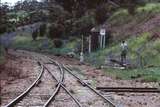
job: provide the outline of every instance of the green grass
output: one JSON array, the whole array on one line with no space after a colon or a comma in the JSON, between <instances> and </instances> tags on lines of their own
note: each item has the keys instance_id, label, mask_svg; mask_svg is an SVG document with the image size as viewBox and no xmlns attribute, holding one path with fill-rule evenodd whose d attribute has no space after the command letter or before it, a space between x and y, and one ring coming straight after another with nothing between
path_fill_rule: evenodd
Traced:
<instances>
[{"instance_id":1,"label":"green grass","mask_svg":"<svg viewBox=\"0 0 160 107\"><path fill-rule=\"evenodd\" d=\"M148 38L152 35L149 33L142 33L141 35L137 37L133 36L126 40L128 44L129 49L128 56L131 61L136 64L136 63L138 60L137 52L139 52L143 62L143 66L160 66L160 54L159 56L160 50L160 39L155 40L150 42ZM86 61L95 65L96 66L100 66L104 64L106 58L110 51L115 56L120 56L121 51L120 50L120 43L118 43L111 46L106 47L106 49L97 51L98 52L91 53L91 54L86 56ZM140 49L139 50L139 51L136 50Z\"/></svg>"},{"instance_id":2,"label":"green grass","mask_svg":"<svg viewBox=\"0 0 160 107\"><path fill-rule=\"evenodd\" d=\"M105 74L114 77L118 79L125 79L123 80L130 79L140 79L141 81L148 82L159 82L160 80L160 59L160 39L158 39L150 41L149 38L152 35L149 33L142 33L142 34L136 37L137 36L133 36L129 38L126 40L128 44L129 48L129 52L128 55L132 60L134 63L137 62L137 56L136 52L138 48L141 48L140 53L141 57L142 55L143 64L143 68L139 68L139 66L136 67L138 68L132 69L128 69L124 70L114 69L108 68L103 70L107 73ZM107 55L111 50L114 55L119 55L120 53L120 46L119 48L120 43L107 47L106 49L97 51L98 52L91 53L91 55L87 56L86 59L89 63L91 63L97 67L103 65L105 61L105 59ZM150 66L152 66L152 68L147 68Z\"/></svg>"},{"instance_id":3,"label":"green grass","mask_svg":"<svg viewBox=\"0 0 160 107\"><path fill-rule=\"evenodd\" d=\"M113 69L105 69L106 76L107 75L113 77L117 79L125 79L123 80L130 79L140 79L141 81L148 82L156 82L160 81L160 71L159 73L160 69L160 68L147 68L145 69L134 69L130 70L130 69L125 70Z\"/></svg>"},{"instance_id":4,"label":"green grass","mask_svg":"<svg viewBox=\"0 0 160 107\"><path fill-rule=\"evenodd\" d=\"M129 46L129 51L128 55L132 62L135 63L137 62L137 49L141 48L140 53L142 60L144 69L141 69L137 67L136 69L128 70L106 69L106 74L121 79L131 79L140 78L145 81L160 81L160 77L159 79L160 73L160 68L154 68L156 67L146 69L145 67L152 66L160 66L160 39L155 40L153 41L149 41L148 38L153 34L146 32L145 32L138 35L129 35L127 39L126 40ZM142 23L148 20L153 16L159 13L160 13L160 3L156 3L158 4L148 4L142 7L138 7L136 10L136 14L134 16L130 15L126 9L120 9L111 16L108 21L112 26L122 26L129 23L133 23L132 26ZM49 44L48 48L43 48L42 46L42 42L45 38L38 38L37 41L32 41L32 37L29 35L25 35L21 36L17 36L13 45L14 48L27 49L34 51L40 51L40 48L41 49L46 52L54 54L65 54L69 52L76 47L78 40L75 39L66 44L61 48L54 48L53 42L49 40ZM108 46L103 50L99 50L90 54L90 55L86 54L85 56L85 60L94 66L98 67L105 64L104 63L106 58L111 51L113 55L118 56L120 55L120 43L119 41L109 46ZM115 34L120 38L122 37L122 34ZM156 29L154 30L159 31L160 29ZM125 35L125 31L123 35L124 37Z\"/></svg>"},{"instance_id":5,"label":"green grass","mask_svg":"<svg viewBox=\"0 0 160 107\"><path fill-rule=\"evenodd\" d=\"M150 12L159 13L160 11L160 3L148 3L150 4L146 4L145 6L137 8L137 10L135 10L139 13L141 13L144 12L142 13L146 12Z\"/></svg>"},{"instance_id":6,"label":"green grass","mask_svg":"<svg viewBox=\"0 0 160 107\"><path fill-rule=\"evenodd\" d=\"M51 41L49 41L49 46L47 48L43 48L42 43L43 45L44 38L37 38L37 40L35 41L33 41L31 35L24 35L20 36L16 36L14 39L14 41L12 45L13 48L24 49L29 49L34 51L42 49L44 50L46 49L50 49L54 46L53 45Z\"/></svg>"},{"instance_id":7,"label":"green grass","mask_svg":"<svg viewBox=\"0 0 160 107\"><path fill-rule=\"evenodd\" d=\"M71 51L72 50L75 43L75 42L68 43L67 45L60 48L55 48L53 43L52 40L47 40L49 41L48 46L49 47L43 47L43 43L44 39L47 39L42 37L37 38L37 40L35 41L33 41L31 35L29 34L22 35L24 34L20 35L22 36L16 36L14 39L14 41L12 45L12 48L19 49L23 49L33 51L40 52L44 52L54 54L60 54L62 55L67 53Z\"/></svg>"},{"instance_id":8,"label":"green grass","mask_svg":"<svg viewBox=\"0 0 160 107\"><path fill-rule=\"evenodd\" d=\"M150 4L146 4L145 6L138 7L136 10L136 14L134 15L130 15L127 10L128 9L120 9L113 14L108 20L108 22L114 26L119 26L130 23L137 22L135 23L142 22L143 22L150 19L150 18L156 14L159 14L160 12L160 3L148 3Z\"/></svg>"},{"instance_id":9,"label":"green grass","mask_svg":"<svg viewBox=\"0 0 160 107\"><path fill-rule=\"evenodd\" d=\"M146 59L149 64L153 64L159 66L160 62L160 56L158 55L160 47L160 40L157 40L148 42L148 37L151 35L148 33L142 33L141 36L136 37L132 37L128 39L127 38L128 45L129 43L130 52L129 54L133 59L136 58L136 54L135 53L136 49L144 45L144 48L141 53L144 58L145 59ZM155 82L160 81L160 68L156 67L158 68L152 67L154 68L150 68L138 69L140 68L134 69L121 70L115 69L105 69L106 75L108 75L114 77L118 79L141 79L142 81L149 82ZM120 54L119 46L119 42L118 44L114 44L110 46L109 45L106 49L91 53L90 55L85 55L85 60L95 66L98 66L103 65L107 54L111 51L115 54L117 55ZM31 36L30 35L26 35L24 36L19 36L15 37L15 39L13 45L12 45L14 48L27 49L34 51L39 51L40 48L42 48L42 42L44 38L38 38L37 41L33 41ZM65 54L75 47L76 43L76 41L74 41L70 42L63 47L61 48L55 48L51 40L48 48L44 49L43 50L43 51L54 54Z\"/></svg>"}]
</instances>

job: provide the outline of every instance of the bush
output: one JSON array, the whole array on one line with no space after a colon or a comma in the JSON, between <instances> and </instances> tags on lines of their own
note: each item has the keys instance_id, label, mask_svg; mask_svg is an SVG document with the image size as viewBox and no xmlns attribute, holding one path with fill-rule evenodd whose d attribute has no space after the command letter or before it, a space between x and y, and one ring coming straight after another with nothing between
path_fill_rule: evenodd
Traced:
<instances>
[{"instance_id":1,"label":"bush","mask_svg":"<svg viewBox=\"0 0 160 107\"><path fill-rule=\"evenodd\" d=\"M60 24L52 24L49 28L49 30L48 35L50 39L60 38L62 35L64 31L64 26Z\"/></svg>"},{"instance_id":2,"label":"bush","mask_svg":"<svg viewBox=\"0 0 160 107\"><path fill-rule=\"evenodd\" d=\"M7 28L5 24L1 24L0 29L0 34L1 34L7 31Z\"/></svg>"},{"instance_id":3,"label":"bush","mask_svg":"<svg viewBox=\"0 0 160 107\"><path fill-rule=\"evenodd\" d=\"M143 82L158 82L159 80L158 81L158 76L154 76L150 75L152 76L144 76L142 79Z\"/></svg>"},{"instance_id":4,"label":"bush","mask_svg":"<svg viewBox=\"0 0 160 107\"><path fill-rule=\"evenodd\" d=\"M98 24L101 24L105 22L108 17L109 19L110 14L108 13L111 13L113 9L113 7L109 5L105 4L102 5L97 7L95 13L95 18Z\"/></svg>"},{"instance_id":5,"label":"bush","mask_svg":"<svg viewBox=\"0 0 160 107\"><path fill-rule=\"evenodd\" d=\"M87 14L75 21L74 20L72 31L73 33L74 31L75 35L81 35L82 34L87 35L93 27L93 25L94 27L96 23L94 17L94 12L93 14L92 10L90 14Z\"/></svg>"},{"instance_id":6,"label":"bush","mask_svg":"<svg viewBox=\"0 0 160 107\"><path fill-rule=\"evenodd\" d=\"M37 39L38 35L38 30L36 30L32 33L32 37L34 41Z\"/></svg>"},{"instance_id":7,"label":"bush","mask_svg":"<svg viewBox=\"0 0 160 107\"><path fill-rule=\"evenodd\" d=\"M39 36L42 37L45 35L46 31L46 24L42 24L39 29Z\"/></svg>"},{"instance_id":8,"label":"bush","mask_svg":"<svg viewBox=\"0 0 160 107\"><path fill-rule=\"evenodd\" d=\"M58 39L54 39L54 44L56 48L61 48L63 44L62 40Z\"/></svg>"}]
</instances>

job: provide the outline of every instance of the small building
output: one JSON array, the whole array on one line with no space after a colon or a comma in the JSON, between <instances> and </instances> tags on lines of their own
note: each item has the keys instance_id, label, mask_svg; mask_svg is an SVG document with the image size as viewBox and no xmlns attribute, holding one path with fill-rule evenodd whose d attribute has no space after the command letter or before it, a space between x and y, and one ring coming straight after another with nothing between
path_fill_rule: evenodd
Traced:
<instances>
[{"instance_id":1,"label":"small building","mask_svg":"<svg viewBox=\"0 0 160 107\"><path fill-rule=\"evenodd\" d=\"M92 51L96 51L98 49L104 49L105 48L109 38L110 38L110 33L108 29L104 27L101 27L97 28L93 28L92 27L91 32L89 36L89 53Z\"/></svg>"}]
</instances>

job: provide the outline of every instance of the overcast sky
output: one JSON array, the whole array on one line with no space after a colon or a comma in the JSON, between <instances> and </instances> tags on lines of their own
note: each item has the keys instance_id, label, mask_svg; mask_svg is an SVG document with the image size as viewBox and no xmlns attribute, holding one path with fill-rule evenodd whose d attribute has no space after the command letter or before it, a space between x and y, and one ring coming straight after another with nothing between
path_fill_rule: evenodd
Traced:
<instances>
[{"instance_id":1,"label":"overcast sky","mask_svg":"<svg viewBox=\"0 0 160 107\"><path fill-rule=\"evenodd\" d=\"M20 0L1 0L2 3L7 2L12 4L10 5L14 5L17 1L22 1ZM41 0L37 0L39 1Z\"/></svg>"},{"instance_id":2,"label":"overcast sky","mask_svg":"<svg viewBox=\"0 0 160 107\"><path fill-rule=\"evenodd\" d=\"M20 0L1 0L2 3L7 2L12 4L12 5L18 1Z\"/></svg>"}]
</instances>

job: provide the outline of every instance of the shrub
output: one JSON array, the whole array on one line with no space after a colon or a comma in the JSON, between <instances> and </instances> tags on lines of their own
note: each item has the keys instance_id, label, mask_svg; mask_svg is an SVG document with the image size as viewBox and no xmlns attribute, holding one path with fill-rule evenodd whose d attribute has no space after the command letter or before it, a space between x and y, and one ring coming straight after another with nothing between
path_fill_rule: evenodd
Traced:
<instances>
[{"instance_id":1,"label":"shrub","mask_svg":"<svg viewBox=\"0 0 160 107\"><path fill-rule=\"evenodd\" d=\"M61 24L52 24L49 28L49 30L48 35L50 39L60 38L62 35L64 31L64 26Z\"/></svg>"},{"instance_id":2,"label":"shrub","mask_svg":"<svg viewBox=\"0 0 160 107\"><path fill-rule=\"evenodd\" d=\"M93 14L89 13L91 14L88 14L82 17L75 21L74 20L72 32L76 33L75 34L75 35L79 35L82 34L87 35L88 33L89 31L90 33L91 27L92 29L95 24L95 20L93 16Z\"/></svg>"},{"instance_id":3,"label":"shrub","mask_svg":"<svg viewBox=\"0 0 160 107\"><path fill-rule=\"evenodd\" d=\"M142 81L145 82L157 82L158 80L157 76L151 76L153 75L149 76L146 76L142 78Z\"/></svg>"},{"instance_id":4,"label":"shrub","mask_svg":"<svg viewBox=\"0 0 160 107\"><path fill-rule=\"evenodd\" d=\"M45 35L46 31L46 24L42 24L39 29L39 36L42 37Z\"/></svg>"},{"instance_id":5,"label":"shrub","mask_svg":"<svg viewBox=\"0 0 160 107\"><path fill-rule=\"evenodd\" d=\"M54 39L54 44L56 48L61 48L63 44L62 40L58 39Z\"/></svg>"},{"instance_id":6,"label":"shrub","mask_svg":"<svg viewBox=\"0 0 160 107\"><path fill-rule=\"evenodd\" d=\"M37 39L38 35L38 30L36 30L32 33L32 37L34 41Z\"/></svg>"},{"instance_id":7,"label":"shrub","mask_svg":"<svg viewBox=\"0 0 160 107\"><path fill-rule=\"evenodd\" d=\"M95 18L98 24L101 24L105 22L108 17L109 19L110 14L108 13L111 13L113 9L113 7L106 4L104 4L102 5L97 7L95 13Z\"/></svg>"},{"instance_id":8,"label":"shrub","mask_svg":"<svg viewBox=\"0 0 160 107\"><path fill-rule=\"evenodd\" d=\"M156 49L159 53L160 51L160 40L156 40L158 41L155 41L153 45L154 49Z\"/></svg>"},{"instance_id":9,"label":"shrub","mask_svg":"<svg viewBox=\"0 0 160 107\"><path fill-rule=\"evenodd\" d=\"M0 34L1 34L7 31L7 28L5 24L1 24L0 29Z\"/></svg>"}]
</instances>

